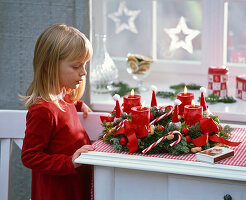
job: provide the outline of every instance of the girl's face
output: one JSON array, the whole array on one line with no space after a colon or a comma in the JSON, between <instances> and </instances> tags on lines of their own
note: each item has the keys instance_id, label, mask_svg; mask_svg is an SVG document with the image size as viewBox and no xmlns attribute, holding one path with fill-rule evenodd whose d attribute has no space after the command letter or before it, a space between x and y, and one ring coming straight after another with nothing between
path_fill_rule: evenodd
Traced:
<instances>
[{"instance_id":1,"label":"girl's face","mask_svg":"<svg viewBox=\"0 0 246 200\"><path fill-rule=\"evenodd\" d=\"M87 73L85 69L86 62L85 61L77 60L70 60L67 58L65 59L60 61L59 66L59 70L60 84L61 88L72 89L76 89L82 82L84 75L85 77Z\"/></svg>"}]
</instances>

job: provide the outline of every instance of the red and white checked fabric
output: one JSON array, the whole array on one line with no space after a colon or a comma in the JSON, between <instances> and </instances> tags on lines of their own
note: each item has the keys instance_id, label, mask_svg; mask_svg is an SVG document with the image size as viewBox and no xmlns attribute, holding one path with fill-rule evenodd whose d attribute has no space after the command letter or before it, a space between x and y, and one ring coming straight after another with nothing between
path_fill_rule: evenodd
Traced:
<instances>
[{"instance_id":1,"label":"red and white checked fabric","mask_svg":"<svg viewBox=\"0 0 246 200\"><path fill-rule=\"evenodd\" d=\"M216 164L228 165L235 166L241 166L246 167L246 128L237 128L233 130L230 141L237 142L241 141L241 144L235 147L229 147L230 149L234 149L234 156L220 161L216 162ZM200 162L195 160L195 154L185 154L177 156L173 156L165 153L166 154L154 154L148 155L136 153L133 153L128 155L133 155L149 157L155 157L159 158L172 159L189 161ZM120 153L115 151L112 146L108 144L103 142L102 140L98 140L93 143L93 146L97 152L105 152L112 153L125 154L129 154L125 152Z\"/></svg>"},{"instance_id":2,"label":"red and white checked fabric","mask_svg":"<svg viewBox=\"0 0 246 200\"><path fill-rule=\"evenodd\" d=\"M246 75L242 76L237 76L236 79L236 97L238 98L246 101Z\"/></svg>"},{"instance_id":3,"label":"red and white checked fabric","mask_svg":"<svg viewBox=\"0 0 246 200\"><path fill-rule=\"evenodd\" d=\"M221 97L223 97L227 95L227 87L228 75L211 74L209 74L208 77L208 95L212 94L216 94Z\"/></svg>"}]
</instances>

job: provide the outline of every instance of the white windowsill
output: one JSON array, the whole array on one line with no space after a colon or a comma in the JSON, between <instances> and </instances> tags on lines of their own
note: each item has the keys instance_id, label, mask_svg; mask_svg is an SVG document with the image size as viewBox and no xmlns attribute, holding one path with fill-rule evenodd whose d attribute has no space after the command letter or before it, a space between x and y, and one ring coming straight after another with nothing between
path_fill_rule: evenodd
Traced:
<instances>
[{"instance_id":1,"label":"white windowsill","mask_svg":"<svg viewBox=\"0 0 246 200\"><path fill-rule=\"evenodd\" d=\"M235 98L235 76L229 76L228 89L228 95L233 97L238 101L235 103L231 103L227 104L223 103L218 103L213 105L209 104L208 105L211 112L219 116L220 120L234 122L239 122L246 125L246 101ZM162 73L158 73L152 72L152 74L148 77L144 83L144 85L150 88L151 85L155 85L159 91L166 91L170 90L169 87L171 85L182 83L182 82L187 84L194 83L207 87L207 75L200 75L169 73L168 74ZM100 111L111 112L115 105L115 103L110 94L97 94L91 93L91 105L92 109L96 111ZM122 71L120 73L120 80L124 82L129 84L130 86L135 87L136 83L126 72ZM150 90L141 94L142 99L141 100L142 103L145 102L145 106L150 106L152 92ZM158 105L173 105L173 100L161 98L157 97L157 101ZM197 101L200 96L200 91L197 90L194 92L195 96L195 104L200 104ZM123 99L121 96L120 103L123 103Z\"/></svg>"}]
</instances>

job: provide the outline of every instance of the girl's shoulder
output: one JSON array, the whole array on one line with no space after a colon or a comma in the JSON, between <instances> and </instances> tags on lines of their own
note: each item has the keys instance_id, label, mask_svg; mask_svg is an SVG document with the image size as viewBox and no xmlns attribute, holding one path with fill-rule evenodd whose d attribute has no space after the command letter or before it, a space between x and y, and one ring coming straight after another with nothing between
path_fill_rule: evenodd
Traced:
<instances>
[{"instance_id":1,"label":"girl's shoulder","mask_svg":"<svg viewBox=\"0 0 246 200\"><path fill-rule=\"evenodd\" d=\"M48 115L46 114L56 115L59 110L60 110L54 103L46 101L40 98L41 99L38 99L37 103L33 105L30 108L29 106L28 113L30 113L44 114Z\"/></svg>"}]
</instances>

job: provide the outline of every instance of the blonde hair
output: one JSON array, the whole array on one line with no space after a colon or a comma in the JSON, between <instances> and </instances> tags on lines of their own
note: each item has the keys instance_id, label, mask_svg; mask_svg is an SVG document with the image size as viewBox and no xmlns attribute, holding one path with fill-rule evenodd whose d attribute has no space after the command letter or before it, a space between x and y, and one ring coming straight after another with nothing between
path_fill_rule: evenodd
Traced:
<instances>
[{"instance_id":1,"label":"blonde hair","mask_svg":"<svg viewBox=\"0 0 246 200\"><path fill-rule=\"evenodd\" d=\"M59 103L57 96L62 90L59 80L59 61L67 58L72 59L76 59L78 58L84 61L88 61L92 55L92 48L91 44L84 34L78 30L73 27L62 24L55 24L46 29L39 37L36 43L34 52L33 65L34 75L33 80L28 89L24 98L25 102L25 107L29 107L32 105L37 103L38 97L40 97L46 101L55 103L58 107L62 109ZM75 102L81 98L84 92L85 84L84 80L77 89L71 89L67 92L71 98L71 101Z\"/></svg>"}]
</instances>

